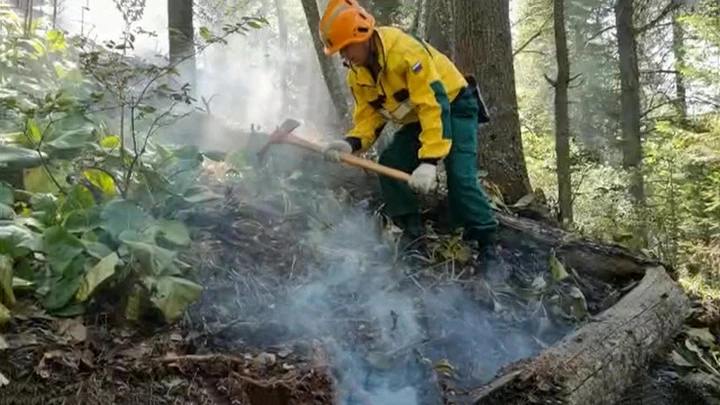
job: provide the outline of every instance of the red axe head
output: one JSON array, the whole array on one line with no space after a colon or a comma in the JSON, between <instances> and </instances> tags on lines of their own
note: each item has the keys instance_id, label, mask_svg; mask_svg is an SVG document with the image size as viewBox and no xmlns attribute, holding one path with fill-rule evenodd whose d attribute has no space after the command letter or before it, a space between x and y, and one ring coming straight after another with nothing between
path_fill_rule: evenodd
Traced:
<instances>
[{"instance_id":1,"label":"red axe head","mask_svg":"<svg viewBox=\"0 0 720 405\"><path fill-rule=\"evenodd\" d=\"M286 119L269 137L268 141L258 153L257 155L260 161L262 162L266 153L268 148L273 144L282 143L289 134L301 124L299 121L292 119Z\"/></svg>"}]
</instances>

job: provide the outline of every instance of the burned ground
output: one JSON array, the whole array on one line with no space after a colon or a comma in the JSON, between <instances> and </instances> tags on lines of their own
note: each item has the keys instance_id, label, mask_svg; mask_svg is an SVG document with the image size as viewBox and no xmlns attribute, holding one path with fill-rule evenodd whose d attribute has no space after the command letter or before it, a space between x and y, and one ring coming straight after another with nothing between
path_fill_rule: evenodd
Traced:
<instances>
[{"instance_id":1,"label":"burned ground","mask_svg":"<svg viewBox=\"0 0 720 405\"><path fill-rule=\"evenodd\" d=\"M293 173L265 178L254 172L217 179L217 174L202 181L225 198L179 214L193 229L194 244L182 257L194 269L193 277L204 285L203 299L172 329L143 325L123 328L118 314L102 312L102 302L94 314L82 320L57 320L31 308L13 322L0 349L0 371L10 382L0 403L303 404L409 404L472 403L471 390L489 381L509 363L533 356L565 335L582 320L611 306L622 296L622 287L583 277L560 263L548 248L535 243L517 230L503 229L500 234L496 260L489 261L442 229L442 209L427 213L428 227L423 242L404 249L395 229L375 213L378 205L372 194L360 194L351 188L331 187L306 174Z\"/></svg>"}]
</instances>

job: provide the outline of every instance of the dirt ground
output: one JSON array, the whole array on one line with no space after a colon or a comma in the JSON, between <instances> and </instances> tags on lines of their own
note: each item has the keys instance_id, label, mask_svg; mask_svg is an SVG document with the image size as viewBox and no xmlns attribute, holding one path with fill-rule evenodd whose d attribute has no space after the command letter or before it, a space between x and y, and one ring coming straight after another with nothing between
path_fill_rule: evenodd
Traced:
<instances>
[{"instance_id":1,"label":"dirt ground","mask_svg":"<svg viewBox=\"0 0 720 405\"><path fill-rule=\"evenodd\" d=\"M26 316L19 316L0 340L0 380L1 404L234 404L253 405L333 404L333 383L327 367L312 346L294 348L294 352L219 352L195 346L181 330L146 330L103 323L99 316L92 325L75 319L60 320L45 316L28 304Z\"/></svg>"}]
</instances>

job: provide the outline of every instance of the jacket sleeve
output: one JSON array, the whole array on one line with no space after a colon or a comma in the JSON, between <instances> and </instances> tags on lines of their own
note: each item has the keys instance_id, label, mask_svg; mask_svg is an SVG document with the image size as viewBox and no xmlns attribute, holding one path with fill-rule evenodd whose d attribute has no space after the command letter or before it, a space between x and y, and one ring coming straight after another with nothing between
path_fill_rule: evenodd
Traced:
<instances>
[{"instance_id":1,"label":"jacket sleeve","mask_svg":"<svg viewBox=\"0 0 720 405\"><path fill-rule=\"evenodd\" d=\"M363 152L373 145L386 123L385 118L369 104L369 100L362 98L361 94L353 80L349 77L350 86L355 102L353 117L353 127L348 133L346 139L352 146L354 152Z\"/></svg>"},{"instance_id":2,"label":"jacket sleeve","mask_svg":"<svg viewBox=\"0 0 720 405\"><path fill-rule=\"evenodd\" d=\"M408 53L405 59L406 63L407 84L411 102L415 107L422 129L420 136L421 146L418 153L418 157L421 161L434 163L447 156L450 150L451 144L450 104L448 95L432 58L422 46L418 45L418 49Z\"/></svg>"}]
</instances>

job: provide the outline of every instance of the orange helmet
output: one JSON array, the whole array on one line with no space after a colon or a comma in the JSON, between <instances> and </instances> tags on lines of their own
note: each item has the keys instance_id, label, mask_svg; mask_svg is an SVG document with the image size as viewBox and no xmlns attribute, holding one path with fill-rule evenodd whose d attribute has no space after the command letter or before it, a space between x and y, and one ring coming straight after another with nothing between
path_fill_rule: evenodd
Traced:
<instances>
[{"instance_id":1,"label":"orange helmet","mask_svg":"<svg viewBox=\"0 0 720 405\"><path fill-rule=\"evenodd\" d=\"M330 0L330 1L323 15L319 25L320 36L324 44L324 50L326 55L333 55L344 47L352 43L362 42L370 38L374 30L375 24L375 19L362 7L358 4L357 0Z\"/></svg>"}]
</instances>

